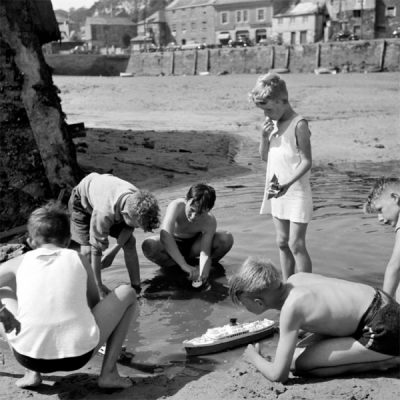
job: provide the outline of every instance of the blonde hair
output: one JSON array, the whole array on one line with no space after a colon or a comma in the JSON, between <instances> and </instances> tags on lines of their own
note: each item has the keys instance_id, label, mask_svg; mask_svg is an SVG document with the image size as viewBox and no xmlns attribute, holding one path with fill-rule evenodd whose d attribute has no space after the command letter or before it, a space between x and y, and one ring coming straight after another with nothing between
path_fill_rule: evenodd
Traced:
<instances>
[{"instance_id":1,"label":"blonde hair","mask_svg":"<svg viewBox=\"0 0 400 400\"><path fill-rule=\"evenodd\" d=\"M249 97L254 103L265 102L270 99L275 100L282 100L286 102L288 101L288 93L285 81L278 75L274 73L269 73L259 77L257 80L256 84L249 94Z\"/></svg>"},{"instance_id":2,"label":"blonde hair","mask_svg":"<svg viewBox=\"0 0 400 400\"><path fill-rule=\"evenodd\" d=\"M254 296L265 290L272 289L276 289L281 285L282 281L279 273L273 264L270 260L254 257L248 257L237 274L232 277L229 281L229 294L232 300L236 304L240 304L240 296L245 293Z\"/></svg>"},{"instance_id":3,"label":"blonde hair","mask_svg":"<svg viewBox=\"0 0 400 400\"><path fill-rule=\"evenodd\" d=\"M70 225L69 216L66 209L60 202L51 201L32 212L28 220L27 227L28 233L30 238L35 241L38 246L49 243L55 244L59 246L66 246L70 238Z\"/></svg>"},{"instance_id":4,"label":"blonde hair","mask_svg":"<svg viewBox=\"0 0 400 400\"><path fill-rule=\"evenodd\" d=\"M154 195L147 191L140 190L136 192L128 195L125 202L123 209L127 212L130 218L137 218L138 222L142 229L146 232L150 232L159 227L160 223L159 219L160 211L159 205L157 200Z\"/></svg>"},{"instance_id":5,"label":"blonde hair","mask_svg":"<svg viewBox=\"0 0 400 400\"><path fill-rule=\"evenodd\" d=\"M400 178L384 178L384 177L377 180L374 185L370 192L364 205L364 212L368 214L373 213L377 213L377 210L375 208L375 202L383 197L383 196L388 195L393 192L400 194Z\"/></svg>"}]
</instances>

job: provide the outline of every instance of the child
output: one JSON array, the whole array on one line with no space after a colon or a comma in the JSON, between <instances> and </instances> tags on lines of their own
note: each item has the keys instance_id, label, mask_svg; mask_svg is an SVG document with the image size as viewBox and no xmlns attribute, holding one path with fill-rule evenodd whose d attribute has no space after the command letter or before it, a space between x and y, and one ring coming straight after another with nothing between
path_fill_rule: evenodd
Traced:
<instances>
[{"instance_id":1,"label":"child","mask_svg":"<svg viewBox=\"0 0 400 400\"><path fill-rule=\"evenodd\" d=\"M400 305L384 292L363 284L307 273L293 274L286 282L282 282L277 270L270 262L254 258L248 258L237 275L230 279L230 295L234 302L242 304L249 312L260 314L269 309L281 310L280 317L280 336L274 362L269 362L261 356L259 345L249 345L245 353L245 358L270 380L284 382L288 379L289 371L293 359L296 375L330 376L344 373L367 371L375 369L385 369L400 365ZM294 356L299 329L323 335Z\"/></svg>"},{"instance_id":2,"label":"child","mask_svg":"<svg viewBox=\"0 0 400 400\"><path fill-rule=\"evenodd\" d=\"M73 241L79 243L81 253L90 260L94 273L95 280L102 298L110 291L102 282L101 275L101 269L110 266L118 251L123 248L125 261L132 287L140 293L140 274L138 257L136 249L136 240L133 234L134 229L140 227L145 231L151 231L159 226L159 206L154 196L148 192L139 190L130 183L109 174L92 173L87 176L73 189L69 203L71 218L71 232ZM109 235L117 238L117 244L109 250L102 260L102 253L109 245L108 239Z\"/></svg>"},{"instance_id":3,"label":"child","mask_svg":"<svg viewBox=\"0 0 400 400\"><path fill-rule=\"evenodd\" d=\"M126 388L132 385L131 379L119 376L116 363L131 320L136 308L136 293L129 285L119 286L100 302L92 270L86 259L75 251L67 248L70 238L70 230L68 214L56 203L50 203L32 212L28 222L29 244L34 250L2 264L0 270L0 296L2 301L15 316L20 323L20 331L10 332L10 327L5 326L9 343L18 362L27 369L25 376L15 383L20 387L30 387L39 385L42 379L40 374L56 371L71 371L83 367L103 344L107 344L98 384L101 388ZM16 283L16 293L6 286L13 279Z\"/></svg>"},{"instance_id":4,"label":"child","mask_svg":"<svg viewBox=\"0 0 400 400\"><path fill-rule=\"evenodd\" d=\"M285 82L276 74L270 73L260 77L251 92L250 97L257 107L264 111L265 119L261 133L261 138L259 150L262 160L267 163L266 183L264 197L260 213L265 214L269 213L267 205L271 198L271 212L276 230L277 242L279 249L283 280L286 281L295 271L308 272L312 270L311 260L307 251L305 241L307 226L312 216L312 197L309 179L312 162L310 139L310 132L307 121L293 110L288 100L288 94Z\"/></svg>"},{"instance_id":5,"label":"child","mask_svg":"<svg viewBox=\"0 0 400 400\"><path fill-rule=\"evenodd\" d=\"M208 279L212 260L219 261L231 248L233 244L233 237L231 233L216 231L217 223L215 216L210 212L214 205L216 198L215 189L208 185L200 183L190 186L185 198L179 198L174 200L169 204L161 226L160 235L148 238L142 243L142 249L145 256L150 260L161 266L168 267L175 264L179 265L181 269L189 275L189 279L195 280L199 277L204 282ZM189 263L200 256L199 265L199 271Z\"/></svg>"},{"instance_id":6,"label":"child","mask_svg":"<svg viewBox=\"0 0 400 400\"><path fill-rule=\"evenodd\" d=\"M397 302L400 302L400 288L399 284L400 280L400 201L400 180L396 179L384 180L377 181L377 183L371 192L367 202L364 208L366 213L371 213L375 212L379 214L381 220L391 224L394 228L395 232L395 241L391 256L386 268L384 276L383 290L395 298Z\"/></svg>"}]
</instances>

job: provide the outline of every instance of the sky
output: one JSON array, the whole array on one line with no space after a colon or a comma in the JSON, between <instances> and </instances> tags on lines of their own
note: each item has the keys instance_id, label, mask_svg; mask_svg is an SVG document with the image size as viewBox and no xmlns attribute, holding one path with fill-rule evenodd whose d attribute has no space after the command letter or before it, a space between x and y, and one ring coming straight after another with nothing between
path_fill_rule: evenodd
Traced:
<instances>
[{"instance_id":1,"label":"sky","mask_svg":"<svg viewBox=\"0 0 400 400\"><path fill-rule=\"evenodd\" d=\"M51 0L53 7L54 10L59 9L67 10L67 11L71 8L76 8L84 7L88 8L92 6L96 1L97 0Z\"/></svg>"}]
</instances>

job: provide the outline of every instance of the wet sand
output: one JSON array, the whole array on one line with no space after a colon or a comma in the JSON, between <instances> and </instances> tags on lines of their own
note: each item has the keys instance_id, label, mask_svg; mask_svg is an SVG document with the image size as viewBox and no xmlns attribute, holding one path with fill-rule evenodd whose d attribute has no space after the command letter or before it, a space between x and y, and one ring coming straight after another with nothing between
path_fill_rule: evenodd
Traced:
<instances>
[{"instance_id":1,"label":"wet sand","mask_svg":"<svg viewBox=\"0 0 400 400\"><path fill-rule=\"evenodd\" d=\"M247 93L255 81L256 75L214 77L102 78L54 77L61 90L62 105L70 123L83 121L90 129L86 138L78 139L78 156L80 163L89 170L110 171L156 193L163 211L170 199L183 195L192 181L205 180L215 186L218 195L215 211L221 229L231 230L235 237L235 246L222 262L228 276L236 270L247 254L266 256L278 263L273 226L268 217L258 215L264 184L264 167L257 157L258 129L263 117L247 100ZM399 172L398 154L400 150L397 76L393 74L323 76L287 75L289 91L295 109L310 120L314 163L312 178L315 212L307 237L315 272L361 281L376 286L381 286L384 268L391 251L393 234L390 228L378 225L375 218L362 215L360 207L374 178L384 174L394 176ZM230 316L243 321L256 320L255 316L233 306L226 296L226 276L213 281L213 290L204 294L162 293L142 301L140 317L133 325L126 345L135 355L130 366L121 366L122 372L133 377L135 384L132 389L110 394L97 391L94 381L101 361L100 355L76 374L54 374L36 391L18 390L13 382L23 372L1 342L0 351L5 355L5 366L0 373L1 393L13 400L28 398L95 399L101 398L120 399L215 399L274 398L335 399L393 399L398 397L400 370L338 378L305 380L292 377L286 385L270 383L240 359L243 348L195 360L186 359L181 343L183 339L196 336L209 327L225 323ZM128 280L121 256L104 275L110 287ZM145 290L156 286L159 271L140 254ZM264 341L264 354L273 355L277 338ZM138 245L148 235L138 232ZM267 312L265 317L276 318L277 312Z\"/></svg>"}]
</instances>

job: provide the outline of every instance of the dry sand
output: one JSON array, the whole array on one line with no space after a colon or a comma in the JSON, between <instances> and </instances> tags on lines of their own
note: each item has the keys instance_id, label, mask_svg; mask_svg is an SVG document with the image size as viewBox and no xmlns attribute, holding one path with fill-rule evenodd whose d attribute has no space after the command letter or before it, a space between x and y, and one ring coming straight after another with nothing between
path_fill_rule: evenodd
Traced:
<instances>
[{"instance_id":1,"label":"dry sand","mask_svg":"<svg viewBox=\"0 0 400 400\"><path fill-rule=\"evenodd\" d=\"M263 168L257 156L258 130L263 117L247 100L247 93L257 77L250 75L212 77L103 78L55 77L55 82L61 90L62 105L70 123L83 121L90 129L86 138L77 139L79 163L88 170L110 171L165 196L165 187L203 180L232 177L236 174L250 174ZM0 374L0 399L15 400L28 399L205 399L312 399L395 400L400 392L400 370L326 379L300 379L292 377L285 385L268 382L261 374L240 359L227 371L209 372L201 366L177 366L154 374L132 373L132 369L121 366L121 372L132 376L135 383L131 389L110 393L98 391L95 383L100 360L97 356L88 366L74 374L57 373L46 377L43 385L32 391L16 389L15 382L22 372L4 343L0 341L0 362L4 360ZM389 167L399 169L398 157L400 153L399 110L399 83L397 74L346 74L340 75L286 75L293 108L310 120L314 165L353 166L368 174L372 162L386 162Z\"/></svg>"}]
</instances>

